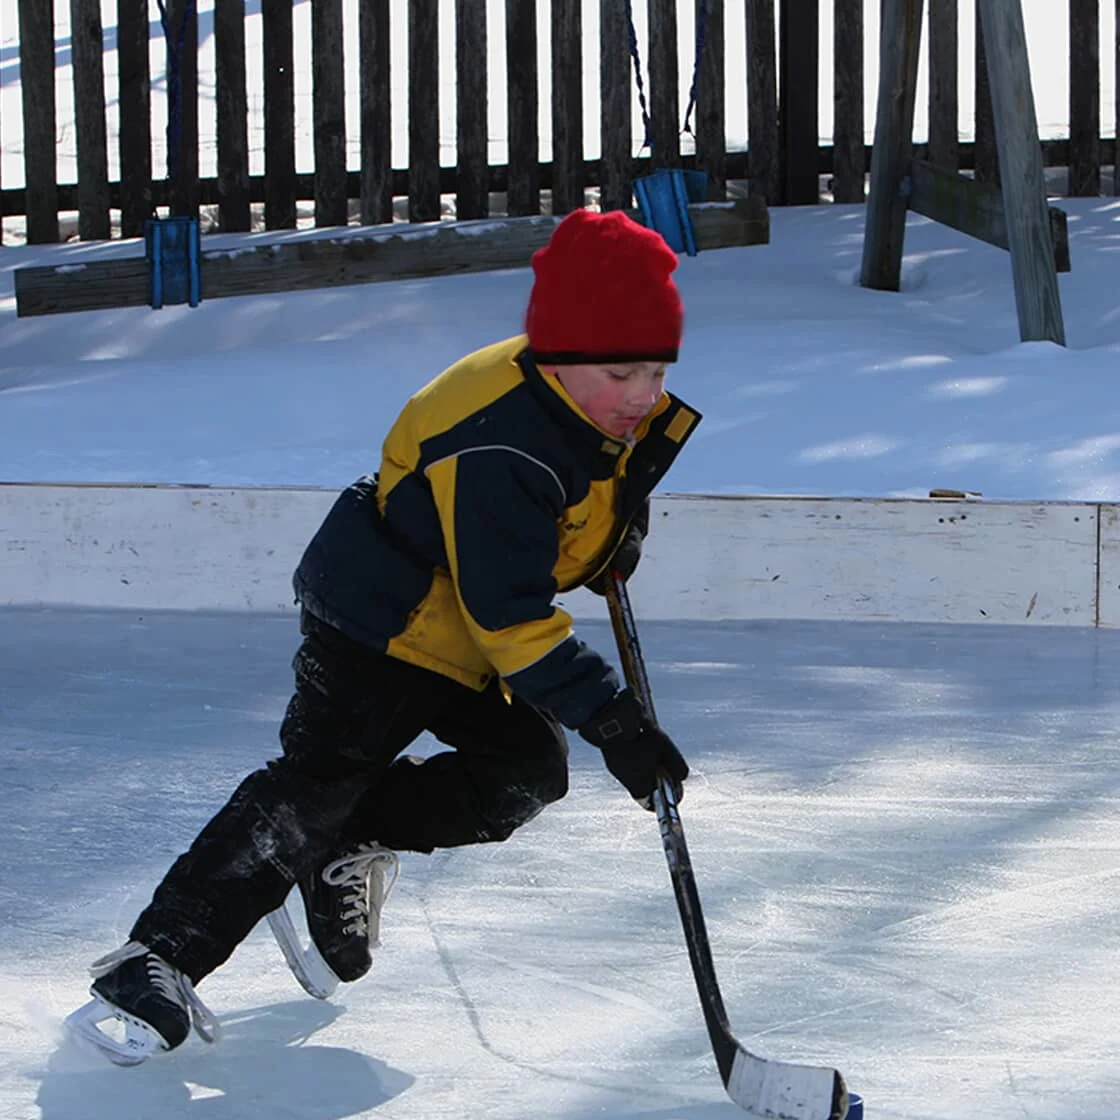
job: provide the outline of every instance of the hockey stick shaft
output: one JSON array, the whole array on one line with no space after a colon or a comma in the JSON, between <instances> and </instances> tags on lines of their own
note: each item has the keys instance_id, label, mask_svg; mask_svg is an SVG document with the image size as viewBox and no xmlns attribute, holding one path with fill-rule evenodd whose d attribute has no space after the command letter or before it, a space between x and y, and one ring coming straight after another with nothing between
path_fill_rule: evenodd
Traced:
<instances>
[{"instance_id":1,"label":"hockey stick shaft","mask_svg":"<svg viewBox=\"0 0 1120 1120\"><path fill-rule=\"evenodd\" d=\"M732 1036L718 982L678 807L671 782L662 774L653 798L667 861L703 1013L721 1076L725 1084L730 1076L736 1045ZM653 700L625 582L618 573L611 573L607 596L612 625L627 684L640 700L649 719L656 722Z\"/></svg>"},{"instance_id":2,"label":"hockey stick shaft","mask_svg":"<svg viewBox=\"0 0 1120 1120\"><path fill-rule=\"evenodd\" d=\"M835 1070L767 1059L747 1051L732 1033L718 983L703 915L672 782L660 773L653 801L702 1011L721 1078L731 1100L755 1115L782 1120L843 1120L848 1111L848 1092L842 1076ZM656 723L655 706L624 578L618 572L610 572L606 595L613 629L627 684L642 704L648 719Z\"/></svg>"}]
</instances>

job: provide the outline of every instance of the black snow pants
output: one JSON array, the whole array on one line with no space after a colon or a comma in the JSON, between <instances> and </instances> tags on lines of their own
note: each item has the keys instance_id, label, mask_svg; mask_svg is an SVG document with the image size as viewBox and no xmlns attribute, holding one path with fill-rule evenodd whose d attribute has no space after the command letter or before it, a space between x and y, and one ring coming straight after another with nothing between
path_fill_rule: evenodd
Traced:
<instances>
[{"instance_id":1,"label":"black snow pants","mask_svg":"<svg viewBox=\"0 0 1120 1120\"><path fill-rule=\"evenodd\" d=\"M394 850L424 852L471 843L502 840L567 792L567 745L562 729L551 717L516 697L507 702L496 680L480 693L438 674L367 649L304 612L301 627L305 637L294 659L295 687L279 733L284 755L249 775L168 872L130 934L196 982L223 963L262 917L282 904L293 883L360 841L377 841ZM451 749L422 758L401 754L425 729Z\"/></svg>"}]
</instances>

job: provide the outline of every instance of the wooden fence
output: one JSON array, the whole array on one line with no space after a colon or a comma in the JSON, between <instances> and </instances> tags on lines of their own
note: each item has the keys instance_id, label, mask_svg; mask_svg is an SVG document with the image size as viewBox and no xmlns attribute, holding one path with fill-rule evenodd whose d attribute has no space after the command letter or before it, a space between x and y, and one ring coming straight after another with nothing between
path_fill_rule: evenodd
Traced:
<instances>
[{"instance_id":1,"label":"wooden fence","mask_svg":"<svg viewBox=\"0 0 1120 1120\"><path fill-rule=\"evenodd\" d=\"M29 242L58 241L60 211L76 211L81 239L108 238L115 208L122 236L136 236L157 205L175 214L196 214L202 204L216 205L220 230L248 231L256 203L269 230L295 227L298 201L312 200L316 226L346 225L354 199L363 225L392 221L395 198L407 198L408 219L427 222L441 217L441 195L454 195L458 218L488 217L491 192L504 192L509 215L537 215L547 190L554 214L581 206L588 188L598 188L603 208L629 206L632 178L658 166L691 166L708 172L711 200L725 199L728 179L743 179L772 205L820 202L820 175L829 175L835 201L863 201L870 154L864 138L864 70L879 63L863 56L864 0L745 0L747 151L726 150L725 0L646 0L649 35L639 46L650 117L647 154L633 158L641 142L630 127L635 86L625 0L599 0L601 156L585 159L582 82L587 44L579 0L550 0L552 161L540 161L537 8L531 0L504 0L509 163L497 167L488 163L488 121L487 0L407 0L408 169L391 166L390 0L356 0L360 57L344 71L344 0L311 0L313 174L298 174L296 156L293 9L301 0L261 0L265 174L250 175L245 0L213 0L218 175L199 180L199 85L197 0L166 0L166 27L150 19L149 0L116 0L120 179L110 183L103 64L104 40L100 0L70 0L78 182L57 183L54 6L64 0L17 0L26 188L0 190L2 215L25 215ZM974 169L978 177L997 181L992 116L978 34L975 143L959 143L958 2L972 8L974 0L929 0L929 142L917 151L945 169ZM1102 190L1102 165L1114 164L1115 140L1100 137L1099 0L1070 0L1069 138L1043 144L1045 163L1069 167L1069 195L1096 195ZM182 88L169 110L170 176L153 171L149 45L151 35L167 36L170 92ZM440 18L453 18L457 61L456 164L441 167L437 84ZM833 3L834 143L819 144L819 5ZM693 76L678 67L678 5L691 5L701 43L690 126L695 148L682 155L682 91L687 97ZM360 96L360 157L357 171L346 164L345 82L356 81ZM1120 171L1106 188L1120 194Z\"/></svg>"}]
</instances>

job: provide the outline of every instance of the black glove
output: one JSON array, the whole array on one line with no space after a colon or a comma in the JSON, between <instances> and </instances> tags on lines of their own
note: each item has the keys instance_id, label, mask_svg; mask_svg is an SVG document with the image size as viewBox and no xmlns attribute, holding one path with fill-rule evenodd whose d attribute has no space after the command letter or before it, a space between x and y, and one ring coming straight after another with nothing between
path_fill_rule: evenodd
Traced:
<instances>
[{"instance_id":1,"label":"black glove","mask_svg":"<svg viewBox=\"0 0 1120 1120\"><path fill-rule=\"evenodd\" d=\"M605 568L585 584L586 587L597 595L605 596L612 577L612 573L616 571L620 573L624 580L628 580L636 568L641 556L644 534L639 526L631 523Z\"/></svg>"},{"instance_id":2,"label":"black glove","mask_svg":"<svg viewBox=\"0 0 1120 1120\"><path fill-rule=\"evenodd\" d=\"M667 734L647 719L638 700L628 688L619 692L578 729L580 736L602 751L607 769L645 809L652 809L652 795L658 784L658 772L663 771L671 781L677 802L683 797L682 784L690 771L687 763Z\"/></svg>"}]
</instances>

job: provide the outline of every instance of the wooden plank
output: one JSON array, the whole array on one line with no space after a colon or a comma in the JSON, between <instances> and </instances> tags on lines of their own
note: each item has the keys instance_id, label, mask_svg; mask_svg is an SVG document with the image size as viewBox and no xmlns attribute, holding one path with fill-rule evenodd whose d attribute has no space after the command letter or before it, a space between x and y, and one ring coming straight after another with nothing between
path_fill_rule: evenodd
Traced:
<instances>
[{"instance_id":1,"label":"wooden plank","mask_svg":"<svg viewBox=\"0 0 1120 1120\"><path fill-rule=\"evenodd\" d=\"M631 147L632 143L630 59L627 44L628 31L624 7L615 0L600 0L600 44L601 154L598 181L600 188L600 206L603 211L630 207L632 200Z\"/></svg>"},{"instance_id":2,"label":"wooden plank","mask_svg":"<svg viewBox=\"0 0 1120 1120\"><path fill-rule=\"evenodd\" d=\"M81 240L104 240L111 236L109 208L107 136L105 112L106 101L102 60L104 50L100 4L99 0L70 0L71 32L79 204L78 233Z\"/></svg>"},{"instance_id":3,"label":"wooden plank","mask_svg":"<svg viewBox=\"0 0 1120 1120\"><path fill-rule=\"evenodd\" d=\"M746 6L746 61L748 105L748 169L751 194L757 194L771 204L778 204L782 201L779 153L775 11L774 0L751 0Z\"/></svg>"},{"instance_id":4,"label":"wooden plank","mask_svg":"<svg viewBox=\"0 0 1120 1120\"><path fill-rule=\"evenodd\" d=\"M361 169L359 185L361 223L368 225L393 221L393 189L391 107L391 50L389 5L382 0L359 0L359 37L361 45L359 56Z\"/></svg>"},{"instance_id":5,"label":"wooden plank","mask_svg":"<svg viewBox=\"0 0 1120 1120\"><path fill-rule=\"evenodd\" d=\"M984 37L980 14L980 0L975 0L976 23L975 28L975 82L974 169L975 177L980 181L998 185L1000 172L995 138L992 103Z\"/></svg>"},{"instance_id":6,"label":"wooden plank","mask_svg":"<svg viewBox=\"0 0 1120 1120\"><path fill-rule=\"evenodd\" d=\"M245 232L252 228L249 191L248 117L245 46L245 0L215 0L214 19L219 212L219 227L224 232Z\"/></svg>"},{"instance_id":7,"label":"wooden plank","mask_svg":"<svg viewBox=\"0 0 1120 1120\"><path fill-rule=\"evenodd\" d=\"M808 204L815 205L821 200L817 164L819 141L818 107L819 25L819 0L780 0L780 18L783 31L779 43L779 142L782 203L786 205Z\"/></svg>"},{"instance_id":8,"label":"wooden plank","mask_svg":"<svg viewBox=\"0 0 1120 1120\"><path fill-rule=\"evenodd\" d=\"M1000 188L965 177L954 171L939 167L931 162L915 159L911 166L911 188L908 207L913 211L980 240L1006 250L1010 245L1002 193ZM1067 214L1063 210L1050 205L1048 212L1051 237L1054 249L1055 264L1057 272L1069 272L1071 267L1068 238Z\"/></svg>"},{"instance_id":9,"label":"wooden plank","mask_svg":"<svg viewBox=\"0 0 1120 1120\"><path fill-rule=\"evenodd\" d=\"M56 160L55 155L56 119L53 3L42 0L18 0L18 12L24 153L24 175L27 188L27 240L29 244L58 242L59 237Z\"/></svg>"},{"instance_id":10,"label":"wooden plank","mask_svg":"<svg viewBox=\"0 0 1120 1120\"><path fill-rule=\"evenodd\" d=\"M835 203L863 203L865 199L865 178L863 16L863 0L835 0L834 23L834 118L832 192Z\"/></svg>"},{"instance_id":11,"label":"wooden plank","mask_svg":"<svg viewBox=\"0 0 1120 1120\"><path fill-rule=\"evenodd\" d=\"M390 227L382 231L355 233L227 250L203 251L201 265L202 290L205 299L527 267L533 252L545 245L560 218L549 215L524 218ZM29 267L15 270L16 313L22 317L72 311L148 305L149 272L143 257L88 261L81 265ZM764 203L756 197L725 202L692 205L689 210L700 250L769 243L769 216Z\"/></svg>"},{"instance_id":12,"label":"wooden plank","mask_svg":"<svg viewBox=\"0 0 1120 1120\"><path fill-rule=\"evenodd\" d=\"M457 145L456 216L460 219L474 219L486 217L489 213L488 172L488 109L487 16L485 0L456 0Z\"/></svg>"},{"instance_id":13,"label":"wooden plank","mask_svg":"<svg viewBox=\"0 0 1120 1120\"><path fill-rule=\"evenodd\" d=\"M1021 5L1000 0L980 0L990 80L1004 200L1021 341L1048 340L1064 345L1065 337L1048 210Z\"/></svg>"},{"instance_id":14,"label":"wooden plank","mask_svg":"<svg viewBox=\"0 0 1120 1120\"><path fill-rule=\"evenodd\" d=\"M120 187L121 237L130 238L142 235L144 221L151 216L153 207L150 110L149 25L147 0L117 0L119 135Z\"/></svg>"},{"instance_id":15,"label":"wooden plank","mask_svg":"<svg viewBox=\"0 0 1120 1120\"><path fill-rule=\"evenodd\" d=\"M929 20L930 34L929 89L929 157L931 162L943 168L955 171L959 168L959 55L958 0L930 0Z\"/></svg>"},{"instance_id":16,"label":"wooden plank","mask_svg":"<svg viewBox=\"0 0 1120 1120\"><path fill-rule=\"evenodd\" d=\"M1069 122L1070 158L1067 194L1073 197L1097 197L1100 193L1101 183L1100 132L1100 62L1099 39L1100 27L1099 0L1069 0L1070 57L1069 62Z\"/></svg>"},{"instance_id":17,"label":"wooden plank","mask_svg":"<svg viewBox=\"0 0 1120 1120\"><path fill-rule=\"evenodd\" d=\"M312 84L313 143L315 166L315 223L316 227L343 226L348 224L342 0L316 0L312 5Z\"/></svg>"},{"instance_id":18,"label":"wooden plank","mask_svg":"<svg viewBox=\"0 0 1120 1120\"><path fill-rule=\"evenodd\" d=\"M649 25L648 30L650 145L651 164L653 169L681 167L679 145L679 70L678 66L676 0L647 0Z\"/></svg>"},{"instance_id":19,"label":"wooden plank","mask_svg":"<svg viewBox=\"0 0 1120 1120\"><path fill-rule=\"evenodd\" d=\"M439 181L440 162L439 139L439 103L435 91L438 87L439 60L438 45L438 0L409 0L409 217L413 222L436 221L441 217Z\"/></svg>"},{"instance_id":20,"label":"wooden plank","mask_svg":"<svg viewBox=\"0 0 1120 1120\"><path fill-rule=\"evenodd\" d=\"M296 192L293 16L291 3L265 3L261 8L263 49L264 133L266 190L265 195L265 224L268 229L295 228L297 223Z\"/></svg>"},{"instance_id":21,"label":"wooden plank","mask_svg":"<svg viewBox=\"0 0 1120 1120\"><path fill-rule=\"evenodd\" d=\"M553 214L565 214L584 205L582 62L580 0L552 0L551 15L552 105L552 138L553 160L552 208Z\"/></svg>"},{"instance_id":22,"label":"wooden plank","mask_svg":"<svg viewBox=\"0 0 1120 1120\"><path fill-rule=\"evenodd\" d=\"M509 179L507 193L507 213L511 216L528 216L540 213L536 11L535 5L521 0L506 0L507 103Z\"/></svg>"},{"instance_id":23,"label":"wooden plank","mask_svg":"<svg viewBox=\"0 0 1120 1120\"><path fill-rule=\"evenodd\" d=\"M698 35L702 42L695 90L694 133L696 140L696 167L708 176L707 200L718 201L726 198L726 88L724 55L725 35L724 0L696 0L695 7Z\"/></svg>"},{"instance_id":24,"label":"wooden plank","mask_svg":"<svg viewBox=\"0 0 1120 1120\"><path fill-rule=\"evenodd\" d=\"M199 186L198 97L198 21L196 4L190 0L167 0L167 28L164 37L167 48L168 108L167 141L167 173L170 189L170 213L176 216L197 217L200 200Z\"/></svg>"},{"instance_id":25,"label":"wooden plank","mask_svg":"<svg viewBox=\"0 0 1120 1120\"><path fill-rule=\"evenodd\" d=\"M884 0L881 22L879 84L865 235L860 282L865 287L881 290L899 291L907 202L902 186L911 166L913 121L915 106L923 0Z\"/></svg>"}]
</instances>

